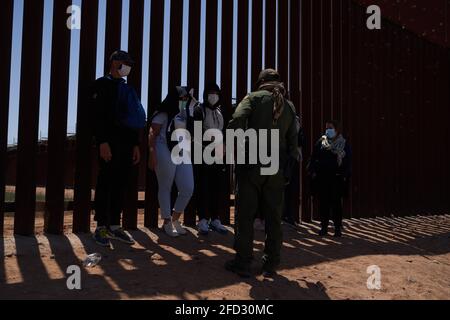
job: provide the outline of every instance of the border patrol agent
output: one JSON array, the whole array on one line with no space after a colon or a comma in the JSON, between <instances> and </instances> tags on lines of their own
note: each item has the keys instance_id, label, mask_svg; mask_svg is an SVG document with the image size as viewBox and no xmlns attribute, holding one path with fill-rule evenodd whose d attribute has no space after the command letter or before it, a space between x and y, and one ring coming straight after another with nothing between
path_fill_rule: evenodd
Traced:
<instances>
[{"instance_id":1,"label":"border patrol agent","mask_svg":"<svg viewBox=\"0 0 450 320\"><path fill-rule=\"evenodd\" d=\"M253 257L253 248L254 232L253 225L257 210L261 210L266 219L266 237L262 273L266 276L273 276L280 262L280 253L282 242L282 234L281 223L284 201L284 192L286 185L286 167L294 160L299 160L298 139L298 126L295 109L292 103L285 98L286 91L277 71L272 69L268 69L261 72L257 83L257 91L247 95L238 106L228 127L230 129L254 129L258 132L261 128L268 130L268 140L274 130L279 130L279 157L280 167L275 175L261 175L262 164L237 166L236 170L237 190L235 230L235 242L234 247L236 251L235 259L226 263L225 268L230 271L235 273L242 277L251 277L250 268Z\"/></svg>"}]
</instances>

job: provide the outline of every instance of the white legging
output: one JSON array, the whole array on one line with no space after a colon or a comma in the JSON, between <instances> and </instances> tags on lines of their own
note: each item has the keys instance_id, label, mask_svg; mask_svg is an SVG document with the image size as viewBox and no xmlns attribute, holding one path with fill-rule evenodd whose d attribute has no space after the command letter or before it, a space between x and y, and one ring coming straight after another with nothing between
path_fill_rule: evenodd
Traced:
<instances>
[{"instance_id":1,"label":"white legging","mask_svg":"<svg viewBox=\"0 0 450 320\"><path fill-rule=\"evenodd\" d=\"M165 143L157 142L156 144L157 164L155 172L157 177L159 190L158 193L158 198L161 211L161 215L163 219L170 219L172 214L171 201L171 195L173 183L175 182L178 190L178 195L173 210L178 213L184 212L193 194L194 188L194 181L192 165L190 164L181 164L177 165L172 162L171 155L168 147Z\"/></svg>"}]
</instances>

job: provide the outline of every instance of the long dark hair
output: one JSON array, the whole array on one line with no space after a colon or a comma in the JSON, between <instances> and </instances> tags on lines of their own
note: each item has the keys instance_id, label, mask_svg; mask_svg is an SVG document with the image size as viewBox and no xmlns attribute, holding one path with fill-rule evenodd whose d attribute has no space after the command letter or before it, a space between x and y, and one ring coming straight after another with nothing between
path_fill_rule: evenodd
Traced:
<instances>
[{"instance_id":1,"label":"long dark hair","mask_svg":"<svg viewBox=\"0 0 450 320\"><path fill-rule=\"evenodd\" d=\"M179 102L180 98L184 97L189 95L187 87L177 86L170 86L166 97L156 108L156 112L164 112L168 114L169 121L172 119L180 112L179 107Z\"/></svg>"}]
</instances>

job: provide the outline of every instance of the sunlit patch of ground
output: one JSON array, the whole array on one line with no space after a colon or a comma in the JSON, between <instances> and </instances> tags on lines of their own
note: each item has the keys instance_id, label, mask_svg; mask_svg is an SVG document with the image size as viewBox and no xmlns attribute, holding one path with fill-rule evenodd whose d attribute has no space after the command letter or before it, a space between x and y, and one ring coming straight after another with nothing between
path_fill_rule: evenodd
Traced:
<instances>
[{"instance_id":1,"label":"sunlit patch of ground","mask_svg":"<svg viewBox=\"0 0 450 320\"><path fill-rule=\"evenodd\" d=\"M51 298L62 299L76 298L91 299L313 299L450 299L450 215L347 220L343 239L317 237L318 223L303 224L297 227L284 225L284 238L281 271L274 279L265 279L259 275L245 281L223 269L224 262L233 257L233 236L231 227L229 235L223 236L213 233L206 237L199 237L195 229L190 229L188 236L176 239L170 239L158 230L150 230L143 227L143 214L139 213L139 230L131 232L138 242L131 247L116 242L113 249L100 248L93 242L90 234L75 235L71 233L71 214L67 212L65 222L66 231L63 236L43 235L43 214L38 214L36 225L37 235L33 237L12 236L13 220L10 214L5 219L5 237L0 240L0 255L2 259L0 266L0 299L32 298L43 299ZM82 268L82 291L69 291L66 286L66 270L69 265L80 265L86 254L99 252L103 258L99 265L91 269ZM371 290L367 289L367 267L377 265L381 272L381 290ZM263 248L264 234L256 231L254 272L258 271Z\"/></svg>"}]
</instances>

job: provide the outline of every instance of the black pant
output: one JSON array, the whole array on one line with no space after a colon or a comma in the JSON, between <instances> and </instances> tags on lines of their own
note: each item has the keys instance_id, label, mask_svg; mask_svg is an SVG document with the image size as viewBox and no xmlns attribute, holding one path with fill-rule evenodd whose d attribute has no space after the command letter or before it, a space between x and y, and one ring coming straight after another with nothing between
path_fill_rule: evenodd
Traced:
<instances>
[{"instance_id":1,"label":"black pant","mask_svg":"<svg viewBox=\"0 0 450 320\"><path fill-rule=\"evenodd\" d=\"M95 195L95 220L98 226L103 226L120 225L121 219L121 214L123 210L125 193L129 180L130 170L132 166L132 157L133 147L130 143L119 142L110 144L112 156L111 162L106 162L99 158L99 171Z\"/></svg>"},{"instance_id":2,"label":"black pant","mask_svg":"<svg viewBox=\"0 0 450 320\"><path fill-rule=\"evenodd\" d=\"M226 182L227 184L226 173L223 165L214 164L210 165L202 164L194 167L195 177L195 203L197 208L197 212L200 220L205 219L210 220L208 219L214 220L219 218L220 207L223 206L226 196L225 194L226 190Z\"/></svg>"},{"instance_id":3,"label":"black pant","mask_svg":"<svg viewBox=\"0 0 450 320\"><path fill-rule=\"evenodd\" d=\"M321 220L322 227L324 228L328 227L330 216L333 221L335 227L342 227L342 221L343 211L342 202L344 186L344 181L342 176L338 175L324 175L317 177L318 181L318 191L319 209Z\"/></svg>"},{"instance_id":4,"label":"black pant","mask_svg":"<svg viewBox=\"0 0 450 320\"><path fill-rule=\"evenodd\" d=\"M237 186L236 201L235 239L234 248L236 251L236 260L243 265L249 265L253 258L254 227L253 226L257 211L260 211L265 218L266 222L266 236L264 252L265 265L274 268L280 263L280 256L283 234L282 235L281 221L284 202L284 192L286 180L283 174L279 173L271 176L261 176L259 167L247 170L236 171Z\"/></svg>"}]
</instances>

